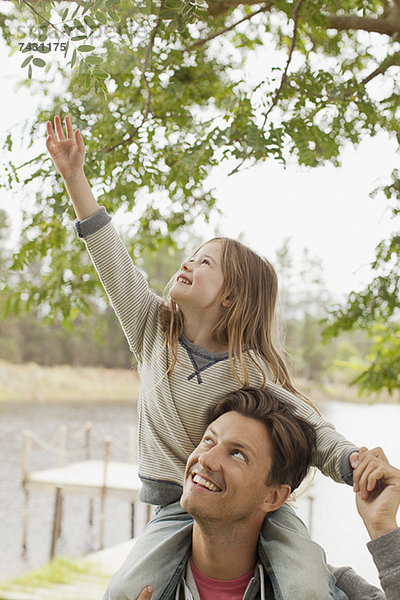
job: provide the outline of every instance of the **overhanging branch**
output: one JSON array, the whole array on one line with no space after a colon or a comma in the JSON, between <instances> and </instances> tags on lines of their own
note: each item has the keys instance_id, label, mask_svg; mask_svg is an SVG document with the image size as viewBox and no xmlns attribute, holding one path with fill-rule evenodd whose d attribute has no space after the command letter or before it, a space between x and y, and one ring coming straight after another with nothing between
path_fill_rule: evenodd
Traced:
<instances>
[{"instance_id":1,"label":"overhanging branch","mask_svg":"<svg viewBox=\"0 0 400 600\"><path fill-rule=\"evenodd\" d=\"M336 16L338 15L326 15L327 25L327 29L334 29L338 31L360 30L370 32L374 32L391 36L400 33L400 15L396 18L387 18L383 16L379 18L361 17L354 15Z\"/></svg>"},{"instance_id":2,"label":"overhanging branch","mask_svg":"<svg viewBox=\"0 0 400 600\"><path fill-rule=\"evenodd\" d=\"M156 35L161 23L161 18L159 13L155 26L152 31L146 50L145 58L142 66L141 75L141 79L146 89L146 101L144 110L140 124L133 128L128 137L118 142L111 147L103 148L102 151L110 152L119 147L130 143L136 136L139 130L147 119L150 110L151 96L151 89L147 79L146 73L151 59L152 50L154 45ZM159 12L160 13L164 6L165 0L161 0ZM142 86L140 85L137 91L140 92Z\"/></svg>"},{"instance_id":3,"label":"overhanging branch","mask_svg":"<svg viewBox=\"0 0 400 600\"><path fill-rule=\"evenodd\" d=\"M207 43L213 39L220 36L234 29L242 23L251 19L255 16L259 14L264 12L268 12L273 6L273 2L269 1L261 8L255 11L231 25L220 30L211 35L206 38L201 39L186 47L183 51L191 51L198 47Z\"/></svg>"}]
</instances>

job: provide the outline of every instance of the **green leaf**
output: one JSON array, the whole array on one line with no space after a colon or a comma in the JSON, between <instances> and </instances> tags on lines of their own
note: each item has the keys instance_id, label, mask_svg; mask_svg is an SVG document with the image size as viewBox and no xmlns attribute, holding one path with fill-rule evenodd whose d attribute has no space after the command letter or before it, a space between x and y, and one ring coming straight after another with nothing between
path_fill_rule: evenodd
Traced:
<instances>
[{"instance_id":1,"label":"green leaf","mask_svg":"<svg viewBox=\"0 0 400 600\"><path fill-rule=\"evenodd\" d=\"M47 63L43 60L39 58L34 58L33 61L32 61L35 66L40 67L44 67L46 64Z\"/></svg>"},{"instance_id":2,"label":"green leaf","mask_svg":"<svg viewBox=\"0 0 400 600\"><path fill-rule=\"evenodd\" d=\"M51 50L48 46L44 46L42 49L39 45L38 49L38 53L39 52L43 54L46 54L51 52Z\"/></svg>"},{"instance_id":3,"label":"green leaf","mask_svg":"<svg viewBox=\"0 0 400 600\"><path fill-rule=\"evenodd\" d=\"M32 77L32 67L33 66L29 65L28 70L28 78L31 79Z\"/></svg>"},{"instance_id":4,"label":"green leaf","mask_svg":"<svg viewBox=\"0 0 400 600\"><path fill-rule=\"evenodd\" d=\"M121 21L120 17L116 12L114 9L111 8L107 10L107 11L109 15L114 22L119 22Z\"/></svg>"},{"instance_id":5,"label":"green leaf","mask_svg":"<svg viewBox=\"0 0 400 600\"><path fill-rule=\"evenodd\" d=\"M90 52L94 50L95 50L95 46L89 45L87 44L86 46L85 44L83 45L78 46L78 51L83 52Z\"/></svg>"},{"instance_id":6,"label":"green leaf","mask_svg":"<svg viewBox=\"0 0 400 600\"><path fill-rule=\"evenodd\" d=\"M169 20L174 19L177 17L178 13L178 11L174 9L165 9L161 11L160 10L160 15L159 15L161 19Z\"/></svg>"},{"instance_id":7,"label":"green leaf","mask_svg":"<svg viewBox=\"0 0 400 600\"><path fill-rule=\"evenodd\" d=\"M98 79L104 80L105 79L110 75L106 72L100 69L94 69L93 72L94 76Z\"/></svg>"},{"instance_id":8,"label":"green leaf","mask_svg":"<svg viewBox=\"0 0 400 600\"><path fill-rule=\"evenodd\" d=\"M29 64L33 57L33 55L31 55L25 59L21 65L21 68L23 68Z\"/></svg>"},{"instance_id":9,"label":"green leaf","mask_svg":"<svg viewBox=\"0 0 400 600\"><path fill-rule=\"evenodd\" d=\"M40 34L38 39L39 39L40 42L42 42L46 41L47 37L47 33L45 32L44 32Z\"/></svg>"},{"instance_id":10,"label":"green leaf","mask_svg":"<svg viewBox=\"0 0 400 600\"><path fill-rule=\"evenodd\" d=\"M88 0L88 2L87 2L85 7L82 13L82 15L85 15L91 7L92 2L90 1L92 0Z\"/></svg>"},{"instance_id":11,"label":"green leaf","mask_svg":"<svg viewBox=\"0 0 400 600\"><path fill-rule=\"evenodd\" d=\"M83 73L85 68L87 68L87 67L84 60L82 59L81 58L79 65L78 76L81 77Z\"/></svg>"},{"instance_id":12,"label":"green leaf","mask_svg":"<svg viewBox=\"0 0 400 600\"><path fill-rule=\"evenodd\" d=\"M81 35L77 36L71 37L71 41L80 41L84 39L87 39L87 35Z\"/></svg>"},{"instance_id":13,"label":"green leaf","mask_svg":"<svg viewBox=\"0 0 400 600\"><path fill-rule=\"evenodd\" d=\"M64 22L66 20L68 13L69 9L67 7L63 12L61 16L61 20Z\"/></svg>"},{"instance_id":14,"label":"green leaf","mask_svg":"<svg viewBox=\"0 0 400 600\"><path fill-rule=\"evenodd\" d=\"M91 65L96 65L101 63L105 60L103 58L98 56L91 55L86 58L86 62Z\"/></svg>"},{"instance_id":15,"label":"green leaf","mask_svg":"<svg viewBox=\"0 0 400 600\"><path fill-rule=\"evenodd\" d=\"M73 21L75 28L82 32L83 33L85 33L85 28L81 21L77 20L79 19L74 19Z\"/></svg>"},{"instance_id":16,"label":"green leaf","mask_svg":"<svg viewBox=\"0 0 400 600\"><path fill-rule=\"evenodd\" d=\"M72 69L76 61L77 56L77 52L76 49L74 49L71 60L71 67Z\"/></svg>"},{"instance_id":17,"label":"green leaf","mask_svg":"<svg viewBox=\"0 0 400 600\"><path fill-rule=\"evenodd\" d=\"M69 45L70 43L68 39L64 53L64 58L66 58L69 48Z\"/></svg>"},{"instance_id":18,"label":"green leaf","mask_svg":"<svg viewBox=\"0 0 400 600\"><path fill-rule=\"evenodd\" d=\"M86 74L85 81L85 85L86 89L89 89L92 77L92 73L91 70L88 70Z\"/></svg>"},{"instance_id":19,"label":"green leaf","mask_svg":"<svg viewBox=\"0 0 400 600\"><path fill-rule=\"evenodd\" d=\"M97 11L95 15L95 16L100 24L104 24L103 25L107 23L107 18L102 12L98 11Z\"/></svg>"},{"instance_id":20,"label":"green leaf","mask_svg":"<svg viewBox=\"0 0 400 600\"><path fill-rule=\"evenodd\" d=\"M103 6L104 2L104 0L96 0L93 7L92 12L94 12L96 11Z\"/></svg>"},{"instance_id":21,"label":"green leaf","mask_svg":"<svg viewBox=\"0 0 400 600\"><path fill-rule=\"evenodd\" d=\"M78 13L80 8L81 8L81 3L79 2L76 7L71 17L73 20L74 18L77 14Z\"/></svg>"},{"instance_id":22,"label":"green leaf","mask_svg":"<svg viewBox=\"0 0 400 600\"><path fill-rule=\"evenodd\" d=\"M97 28L97 24L91 16L87 15L84 17L84 21L91 29L95 29Z\"/></svg>"}]
</instances>

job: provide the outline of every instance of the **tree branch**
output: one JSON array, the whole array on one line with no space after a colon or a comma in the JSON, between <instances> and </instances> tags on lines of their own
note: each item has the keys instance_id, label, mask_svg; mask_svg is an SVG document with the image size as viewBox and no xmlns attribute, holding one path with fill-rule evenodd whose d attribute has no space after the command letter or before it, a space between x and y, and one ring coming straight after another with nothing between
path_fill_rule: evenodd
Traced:
<instances>
[{"instance_id":1,"label":"tree branch","mask_svg":"<svg viewBox=\"0 0 400 600\"><path fill-rule=\"evenodd\" d=\"M22 0L22 3L26 5L32 12L49 25L59 33L60 35L65 36L66 34L60 30L52 23L45 17L37 11L33 5L26 0Z\"/></svg>"},{"instance_id":2,"label":"tree branch","mask_svg":"<svg viewBox=\"0 0 400 600\"><path fill-rule=\"evenodd\" d=\"M267 111L264 116L264 121L261 129L264 129L269 115L278 102L284 86L286 84L289 67L291 62L297 39L298 25L300 8L304 1L305 0L298 0L293 11L293 19L294 23L293 28L293 33L290 46L287 60L286 64L281 80L279 87L275 94L271 105Z\"/></svg>"},{"instance_id":3,"label":"tree branch","mask_svg":"<svg viewBox=\"0 0 400 600\"><path fill-rule=\"evenodd\" d=\"M293 33L285 69L281 79L280 85L275 94L271 105L265 114L263 123L260 129L264 129L266 123L269 115L278 102L284 86L287 81L287 76L297 39L297 35L300 10L304 0L298 0L294 8L292 17L294 22L293 27ZM243 159L228 175L228 177L236 173L240 170L246 159Z\"/></svg>"},{"instance_id":4,"label":"tree branch","mask_svg":"<svg viewBox=\"0 0 400 600\"><path fill-rule=\"evenodd\" d=\"M366 77L360 82L360 85L365 85L369 83L373 79L379 75L382 74L389 68L396 65L399 66L400 64L400 51L394 54L385 58L381 65L373 71Z\"/></svg>"},{"instance_id":5,"label":"tree branch","mask_svg":"<svg viewBox=\"0 0 400 600\"><path fill-rule=\"evenodd\" d=\"M191 51L196 48L200 46L205 44L213 39L230 31L234 29L242 23L251 19L255 16L261 13L269 11L273 7L273 2L269 0L263 7L244 17L238 21L233 24L218 31L211 35L206 38L201 39L188 46L183 49L183 52Z\"/></svg>"},{"instance_id":6,"label":"tree branch","mask_svg":"<svg viewBox=\"0 0 400 600\"><path fill-rule=\"evenodd\" d=\"M367 17L361 17L354 15L339 16L335 15L326 15L327 23L327 29L334 29L338 31L359 30L384 34L391 36L397 33L400 33L400 18L386 17L375 18Z\"/></svg>"},{"instance_id":7,"label":"tree branch","mask_svg":"<svg viewBox=\"0 0 400 600\"><path fill-rule=\"evenodd\" d=\"M208 7L208 11L211 16L218 16L240 5L246 5L261 4L261 0L207 0Z\"/></svg>"},{"instance_id":8,"label":"tree branch","mask_svg":"<svg viewBox=\"0 0 400 600\"><path fill-rule=\"evenodd\" d=\"M144 110L140 124L133 128L128 137L107 148L102 148L103 151L110 152L119 147L130 143L136 136L139 130L147 119L150 110L151 98L151 89L146 74L151 58L152 51L154 44L156 35L161 22L160 13L163 8L165 0L161 0L159 12L156 23L152 31L146 50L145 58L142 66L141 75L141 79L146 89L146 101ZM136 92L139 92L142 88L141 84Z\"/></svg>"}]
</instances>

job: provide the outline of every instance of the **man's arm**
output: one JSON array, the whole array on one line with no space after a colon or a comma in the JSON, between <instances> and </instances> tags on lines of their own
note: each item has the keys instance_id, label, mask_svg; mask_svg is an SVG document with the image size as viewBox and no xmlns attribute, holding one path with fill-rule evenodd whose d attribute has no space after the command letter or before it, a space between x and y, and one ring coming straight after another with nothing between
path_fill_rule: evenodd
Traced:
<instances>
[{"instance_id":1,"label":"man's arm","mask_svg":"<svg viewBox=\"0 0 400 600\"><path fill-rule=\"evenodd\" d=\"M368 548L377 567L382 587L385 593L372 586L359 576L349 567L337 569L331 568L337 580L338 587L344 591L350 600L400 600L400 530L397 526L396 517L400 501L400 471L389 464L385 455L379 447L369 451L364 447L359 451L358 464L354 472L354 487L356 494L356 507L372 540L368 544Z\"/></svg>"}]
</instances>

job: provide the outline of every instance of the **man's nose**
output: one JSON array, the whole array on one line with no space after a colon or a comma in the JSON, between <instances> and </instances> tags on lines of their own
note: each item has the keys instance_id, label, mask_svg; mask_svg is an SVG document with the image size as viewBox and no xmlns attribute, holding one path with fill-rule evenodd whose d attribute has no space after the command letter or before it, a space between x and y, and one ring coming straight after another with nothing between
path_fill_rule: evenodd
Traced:
<instances>
[{"instance_id":1,"label":"man's nose","mask_svg":"<svg viewBox=\"0 0 400 600\"><path fill-rule=\"evenodd\" d=\"M204 452L198 457L198 461L202 467L211 471L215 471L219 470L221 465L220 454L219 450L215 447L214 447Z\"/></svg>"}]
</instances>

